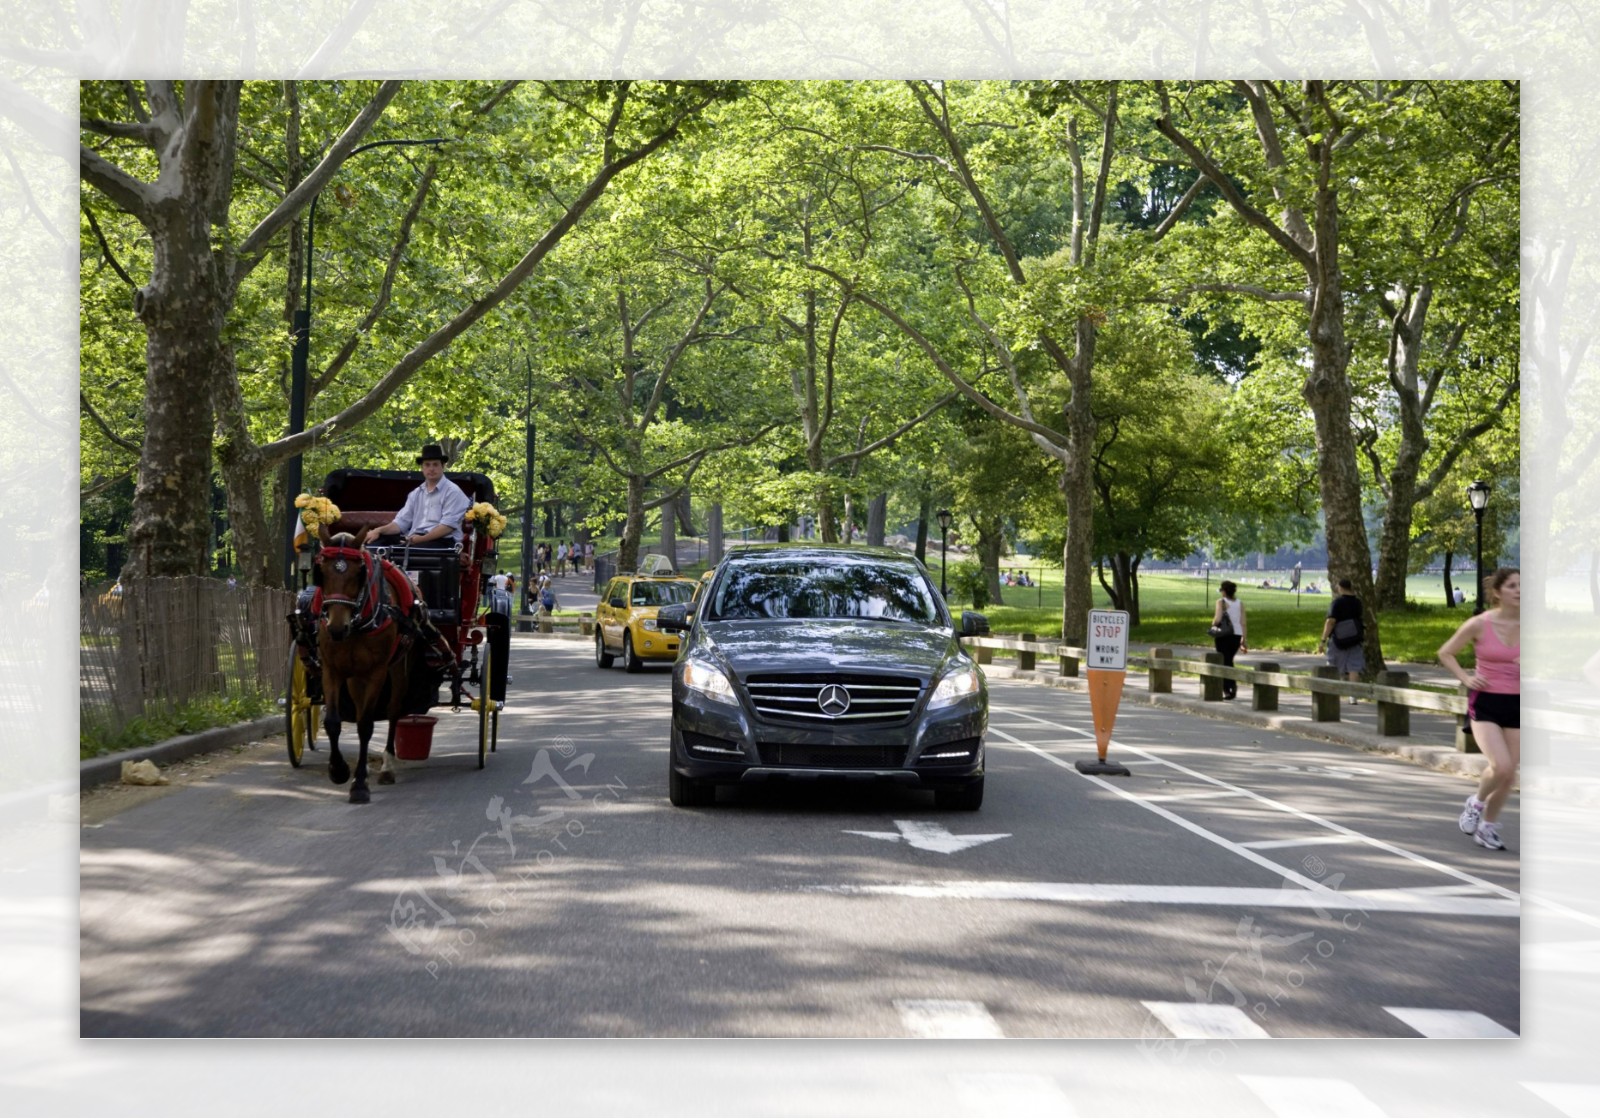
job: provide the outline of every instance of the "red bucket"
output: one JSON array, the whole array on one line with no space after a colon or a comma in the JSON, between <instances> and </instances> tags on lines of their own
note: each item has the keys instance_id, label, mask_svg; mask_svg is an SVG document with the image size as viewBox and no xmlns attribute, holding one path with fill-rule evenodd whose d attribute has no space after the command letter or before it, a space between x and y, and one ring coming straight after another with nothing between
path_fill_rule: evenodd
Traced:
<instances>
[{"instance_id":1,"label":"red bucket","mask_svg":"<svg viewBox=\"0 0 1600 1119\"><path fill-rule=\"evenodd\" d=\"M415 761L426 760L429 756L434 725L437 721L435 717L426 715L418 716L413 715L401 718L397 723L395 739L396 756L401 760Z\"/></svg>"}]
</instances>

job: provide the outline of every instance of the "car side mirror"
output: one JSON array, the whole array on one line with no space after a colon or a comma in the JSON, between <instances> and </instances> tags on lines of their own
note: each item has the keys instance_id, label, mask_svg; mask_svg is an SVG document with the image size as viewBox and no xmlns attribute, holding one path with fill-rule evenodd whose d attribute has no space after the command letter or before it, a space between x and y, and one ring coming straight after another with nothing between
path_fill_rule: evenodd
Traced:
<instances>
[{"instance_id":1,"label":"car side mirror","mask_svg":"<svg viewBox=\"0 0 1600 1119\"><path fill-rule=\"evenodd\" d=\"M980 613L964 609L961 616L961 636L976 636L987 635L990 630L986 617Z\"/></svg>"},{"instance_id":2,"label":"car side mirror","mask_svg":"<svg viewBox=\"0 0 1600 1119\"><path fill-rule=\"evenodd\" d=\"M667 632L681 633L690 628L691 618L687 604L673 604L662 607L657 613L657 622L660 629Z\"/></svg>"}]
</instances>

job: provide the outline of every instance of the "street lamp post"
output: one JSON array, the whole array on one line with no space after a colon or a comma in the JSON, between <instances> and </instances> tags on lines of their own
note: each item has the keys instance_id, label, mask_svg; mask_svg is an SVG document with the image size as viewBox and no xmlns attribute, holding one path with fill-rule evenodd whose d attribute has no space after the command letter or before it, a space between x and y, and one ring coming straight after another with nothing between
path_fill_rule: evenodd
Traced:
<instances>
[{"instance_id":1,"label":"street lamp post","mask_svg":"<svg viewBox=\"0 0 1600 1119\"><path fill-rule=\"evenodd\" d=\"M1467 487L1467 494L1476 522L1476 573L1477 590L1474 614L1480 613L1484 610L1483 531L1483 518L1491 488L1487 482L1477 479Z\"/></svg>"},{"instance_id":2,"label":"street lamp post","mask_svg":"<svg viewBox=\"0 0 1600 1119\"><path fill-rule=\"evenodd\" d=\"M306 265L302 300L294 316L292 330L293 339L289 420L289 435L293 436L304 430L310 331L312 314L314 226L319 192L313 199L308 211L305 253ZM292 503L303 487L303 458L297 453L288 460L286 497L293 526L298 515ZM434 146L450 142L442 137L418 140L384 140L361 145L352 149L346 159L373 148L391 146ZM294 534L291 530L286 546L286 584L293 590L295 577Z\"/></svg>"},{"instance_id":3,"label":"street lamp post","mask_svg":"<svg viewBox=\"0 0 1600 1119\"><path fill-rule=\"evenodd\" d=\"M948 590L946 574L947 570L947 550L948 530L952 517L951 512L947 509L940 509L936 515L941 528L941 596L948 599Z\"/></svg>"}]
</instances>

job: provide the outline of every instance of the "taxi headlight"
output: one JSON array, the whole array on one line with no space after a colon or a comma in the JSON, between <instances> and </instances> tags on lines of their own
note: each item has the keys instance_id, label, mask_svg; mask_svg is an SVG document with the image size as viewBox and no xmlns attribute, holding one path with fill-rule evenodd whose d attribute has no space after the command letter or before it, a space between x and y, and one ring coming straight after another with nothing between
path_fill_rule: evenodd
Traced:
<instances>
[{"instance_id":1,"label":"taxi headlight","mask_svg":"<svg viewBox=\"0 0 1600 1119\"><path fill-rule=\"evenodd\" d=\"M690 659L685 662L683 679L686 688L714 701L736 705L738 701L729 678L719 669L702 660Z\"/></svg>"},{"instance_id":2,"label":"taxi headlight","mask_svg":"<svg viewBox=\"0 0 1600 1119\"><path fill-rule=\"evenodd\" d=\"M964 698L978 693L980 686L980 680L977 667L969 666L948 673L935 688L928 705L930 710L948 706Z\"/></svg>"},{"instance_id":3,"label":"taxi headlight","mask_svg":"<svg viewBox=\"0 0 1600 1119\"><path fill-rule=\"evenodd\" d=\"M656 618L645 618L640 621L641 629L652 632L659 632L659 626Z\"/></svg>"}]
</instances>

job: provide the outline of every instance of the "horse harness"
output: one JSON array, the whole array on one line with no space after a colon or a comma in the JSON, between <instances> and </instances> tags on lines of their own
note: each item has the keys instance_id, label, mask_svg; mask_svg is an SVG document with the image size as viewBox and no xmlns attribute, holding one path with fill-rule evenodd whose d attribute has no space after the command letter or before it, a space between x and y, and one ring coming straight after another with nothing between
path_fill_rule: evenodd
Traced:
<instances>
[{"instance_id":1,"label":"horse harness","mask_svg":"<svg viewBox=\"0 0 1600 1119\"><path fill-rule=\"evenodd\" d=\"M401 570L387 559L374 556L363 548L329 545L320 550L316 563L342 573L352 564L360 565L364 573L356 599L328 594L322 586L317 587L311 605L313 616L325 623L329 605L344 605L352 610L352 619L345 637L360 637L381 632L393 624L396 628L395 646L391 657L397 657L415 641L426 639L428 645L442 644L443 638L430 626L420 625L415 614L419 601L411 582Z\"/></svg>"}]
</instances>

